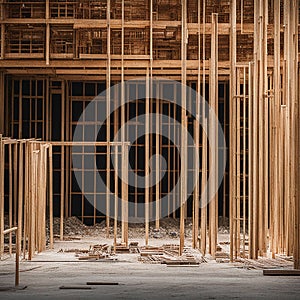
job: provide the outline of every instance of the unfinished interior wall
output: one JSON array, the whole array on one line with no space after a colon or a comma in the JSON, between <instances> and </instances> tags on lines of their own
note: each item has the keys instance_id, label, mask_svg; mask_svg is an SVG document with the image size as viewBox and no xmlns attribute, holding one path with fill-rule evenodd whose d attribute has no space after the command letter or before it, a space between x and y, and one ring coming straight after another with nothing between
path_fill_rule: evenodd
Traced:
<instances>
[{"instance_id":1,"label":"unfinished interior wall","mask_svg":"<svg viewBox=\"0 0 300 300\"><path fill-rule=\"evenodd\" d=\"M201 181L194 196L189 199L184 216L192 216L195 224L194 245L199 246L198 239L205 241L207 232L211 242L217 231L211 227L217 224L218 216L230 217L232 257L266 255L268 248L273 253L293 253L295 243L293 239L297 234L295 207L296 192L295 165L296 150L293 146L296 129L298 92L299 20L299 6L297 1L270 0L263 4L258 1L181 1L173 0L127 1L123 0L85 1L46 1L7 1L1 4L1 89L3 94L0 98L1 112L2 132L14 138L41 138L48 141L71 141L74 129L81 113L90 101L108 86L139 76L166 78L185 82L207 99L213 98L225 135L228 147L229 160L223 182L218 194L215 212L195 208L194 202L201 194L209 169L209 149L202 136L202 131L190 115L187 119L187 125L191 134L199 139L201 162ZM73 174L70 148L61 144L53 147L54 175L54 211L57 216L63 210L64 216L77 215L89 225L105 217L89 204L76 184ZM171 142L155 135L135 142L129 155L134 171L143 175L148 168L141 157L156 153L158 147L168 163L165 176L159 186L143 192L135 187L128 187L128 199L137 203L147 198L156 199L168 193L177 180L180 167L179 159ZM106 131L101 133L100 139L104 141L112 138L123 122L148 111L164 113L183 123L182 113L173 105L162 100L164 91L171 91L174 87L162 84L157 94L131 104L112 115ZM108 148L99 149L99 169L110 183L114 182L113 167L107 164ZM109 105L114 106L118 98L99 98L99 104L105 111ZM134 98L139 94L139 86L137 82L128 90L121 89L119 93L132 93ZM105 202L106 194L94 191L83 191L94 195L96 204L98 198ZM174 203L169 202L170 216L179 218L179 211L173 212ZM167 132L175 124L161 124ZM91 130L96 130L96 124L89 124ZM130 124L134 131L140 124ZM91 169L91 179L97 170ZM155 209L150 209L149 214L156 214ZM186 171L193 172L192 166Z\"/></svg>"}]
</instances>

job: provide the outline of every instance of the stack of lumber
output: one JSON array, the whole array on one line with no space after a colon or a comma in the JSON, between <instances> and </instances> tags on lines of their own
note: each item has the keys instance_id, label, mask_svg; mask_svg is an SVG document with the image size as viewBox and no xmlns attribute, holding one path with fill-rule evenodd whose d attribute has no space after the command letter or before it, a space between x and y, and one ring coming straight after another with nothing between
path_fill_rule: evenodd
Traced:
<instances>
[{"instance_id":1,"label":"stack of lumber","mask_svg":"<svg viewBox=\"0 0 300 300\"><path fill-rule=\"evenodd\" d=\"M139 252L138 242L130 242L129 247L129 252L132 253L139 253L140 251Z\"/></svg>"},{"instance_id":2,"label":"stack of lumber","mask_svg":"<svg viewBox=\"0 0 300 300\"><path fill-rule=\"evenodd\" d=\"M124 244L126 243L119 243L116 245L116 249L115 253L118 254L116 253L121 254L130 253L130 251L129 247Z\"/></svg>"},{"instance_id":3,"label":"stack of lumber","mask_svg":"<svg viewBox=\"0 0 300 300\"><path fill-rule=\"evenodd\" d=\"M255 269L260 270L267 269L288 268L292 268L293 266L293 261L291 260L287 257L276 256L276 259L260 257L257 260L251 259L240 258L235 261L235 266L250 269Z\"/></svg>"},{"instance_id":4,"label":"stack of lumber","mask_svg":"<svg viewBox=\"0 0 300 300\"><path fill-rule=\"evenodd\" d=\"M221 246L219 245L217 245L216 250L215 257L217 262L225 262L223 261L219 261L221 258L221 260L225 259L229 259L229 253L225 252Z\"/></svg>"},{"instance_id":5,"label":"stack of lumber","mask_svg":"<svg viewBox=\"0 0 300 300\"><path fill-rule=\"evenodd\" d=\"M179 256L179 245L164 245L160 247L151 247L149 246L140 248L140 255L139 260L145 263L158 264L165 264L170 266L191 265L198 265L205 261L201 254L198 250L194 249L188 247L184 248L183 255Z\"/></svg>"}]
</instances>

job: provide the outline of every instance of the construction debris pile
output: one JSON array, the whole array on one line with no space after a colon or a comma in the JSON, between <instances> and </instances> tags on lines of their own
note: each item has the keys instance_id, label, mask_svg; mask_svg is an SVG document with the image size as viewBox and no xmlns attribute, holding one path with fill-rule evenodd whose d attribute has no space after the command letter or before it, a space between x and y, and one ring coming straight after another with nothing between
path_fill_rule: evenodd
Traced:
<instances>
[{"instance_id":1,"label":"construction debris pile","mask_svg":"<svg viewBox=\"0 0 300 300\"><path fill-rule=\"evenodd\" d=\"M98 244L96 245L90 245L89 249L61 249L57 252L70 253L75 253L75 257L79 260L107 260L114 261L118 259L114 256L114 255L111 250L111 246L107 244Z\"/></svg>"}]
</instances>

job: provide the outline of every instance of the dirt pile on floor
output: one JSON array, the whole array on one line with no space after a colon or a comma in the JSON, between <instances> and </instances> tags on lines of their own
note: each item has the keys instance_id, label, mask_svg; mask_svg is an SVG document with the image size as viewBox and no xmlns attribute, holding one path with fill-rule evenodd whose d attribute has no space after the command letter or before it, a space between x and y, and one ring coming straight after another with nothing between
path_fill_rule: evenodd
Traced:
<instances>
[{"instance_id":1,"label":"dirt pile on floor","mask_svg":"<svg viewBox=\"0 0 300 300\"><path fill-rule=\"evenodd\" d=\"M65 219L64 220L64 236L105 236L106 232L106 225L105 220L92 226L88 226L84 224L76 217L70 217ZM160 220L159 229L156 229L155 222L149 222L149 234L151 238L178 238L179 234L179 220L171 218L167 218ZM145 224L141 223L130 223L128 233L130 238L143 238L145 234ZM191 237L192 233L192 221L189 217L185 222L185 233L186 237ZM54 235L59 235L60 231L60 218L54 218L53 225L53 229ZM114 230L113 224L113 220L111 220L110 225L110 234L113 234ZM121 224L119 221L118 226L118 237L122 236L121 235Z\"/></svg>"},{"instance_id":2,"label":"dirt pile on floor","mask_svg":"<svg viewBox=\"0 0 300 300\"><path fill-rule=\"evenodd\" d=\"M83 235L87 234L85 232L87 228L87 226L80 221L77 217L71 217L64 219L64 235L72 236L77 235ZM59 235L60 233L60 218L54 218L53 223L53 231L54 235Z\"/></svg>"},{"instance_id":3,"label":"dirt pile on floor","mask_svg":"<svg viewBox=\"0 0 300 300\"><path fill-rule=\"evenodd\" d=\"M84 224L76 217L69 217L64 220L64 236L97 236L104 237L106 234L106 224L105 220L92 226L88 226ZM160 219L159 225L159 229L156 229L156 225L154 221L149 223L149 237L158 239L171 238L175 239L179 237L180 227L180 223L179 219L168 218ZM143 238L145 235L145 223L130 223L128 227L128 232L129 238ZM192 238L192 219L188 217L185 221L185 238ZM53 227L54 235L59 235L60 231L60 218L54 218ZM219 231L221 233L229 233L229 229L226 221L220 219L219 226L220 224ZM109 230L111 236L114 232L114 223L111 219ZM118 231L117 238L121 237L121 222L118 222Z\"/></svg>"}]
</instances>

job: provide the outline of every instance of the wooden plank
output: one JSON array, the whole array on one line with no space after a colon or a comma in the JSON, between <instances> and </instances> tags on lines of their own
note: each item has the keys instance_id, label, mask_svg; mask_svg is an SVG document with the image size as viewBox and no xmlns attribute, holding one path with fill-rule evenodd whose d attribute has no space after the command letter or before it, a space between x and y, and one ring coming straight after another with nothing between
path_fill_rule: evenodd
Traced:
<instances>
[{"instance_id":1,"label":"wooden plank","mask_svg":"<svg viewBox=\"0 0 300 300\"><path fill-rule=\"evenodd\" d=\"M266 276L300 276L300 270L290 269L292 270L280 269L264 269L263 271L263 275Z\"/></svg>"},{"instance_id":2,"label":"wooden plank","mask_svg":"<svg viewBox=\"0 0 300 300\"><path fill-rule=\"evenodd\" d=\"M98 285L96 286L100 285L102 286L105 285L119 285L119 283L117 282L88 282L85 284L90 285Z\"/></svg>"},{"instance_id":3,"label":"wooden plank","mask_svg":"<svg viewBox=\"0 0 300 300\"><path fill-rule=\"evenodd\" d=\"M17 230L17 227L14 227L7 229L3 231L3 233L4 235L9 234Z\"/></svg>"},{"instance_id":4,"label":"wooden plank","mask_svg":"<svg viewBox=\"0 0 300 300\"><path fill-rule=\"evenodd\" d=\"M59 289L74 290L91 290L92 288L91 286L75 285L72 285L68 286L60 286Z\"/></svg>"}]
</instances>

